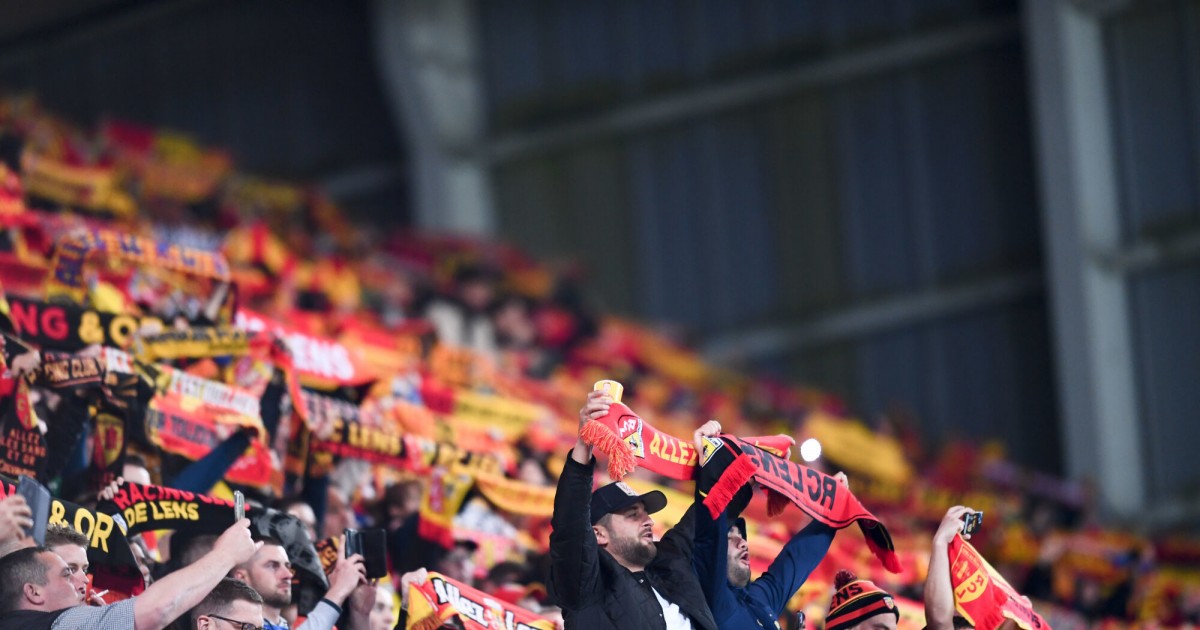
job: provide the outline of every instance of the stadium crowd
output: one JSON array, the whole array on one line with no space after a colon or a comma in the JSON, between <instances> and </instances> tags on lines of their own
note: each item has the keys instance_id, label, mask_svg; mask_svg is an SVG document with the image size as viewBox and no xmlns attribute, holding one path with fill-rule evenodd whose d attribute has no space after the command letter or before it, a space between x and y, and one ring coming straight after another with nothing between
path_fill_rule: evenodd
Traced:
<instances>
[{"instance_id":1,"label":"stadium crowd","mask_svg":"<svg viewBox=\"0 0 1200 630\"><path fill-rule=\"evenodd\" d=\"M579 268L551 269L504 245L443 237L377 234L353 225L317 190L238 174L229 157L176 135L111 120L91 134L46 113L30 98L0 99L0 323L5 371L0 381L0 628L354 628L617 628L892 627L1170 625L1200 622L1200 545L1185 536L1148 537L1101 525L1085 486L1015 466L995 445L958 442L936 445L915 436L913 420L898 411L869 427L847 417L847 404L823 392L711 367L664 334L602 313L584 300ZM765 433L818 438L825 453L802 464L790 460L789 440L750 439ZM964 516L987 514L978 532L963 535ZM608 377L624 384L623 397L591 385ZM21 492L20 476L40 481L47 494ZM245 495L246 518L234 519L234 493ZM624 452L637 454L634 467L613 467Z\"/></svg>"}]
</instances>

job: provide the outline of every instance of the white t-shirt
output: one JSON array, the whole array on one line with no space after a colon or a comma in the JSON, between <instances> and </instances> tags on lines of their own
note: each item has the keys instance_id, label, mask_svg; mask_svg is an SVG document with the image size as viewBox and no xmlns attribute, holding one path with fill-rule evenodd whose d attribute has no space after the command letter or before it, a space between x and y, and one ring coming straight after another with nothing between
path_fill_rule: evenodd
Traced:
<instances>
[{"instance_id":1,"label":"white t-shirt","mask_svg":"<svg viewBox=\"0 0 1200 630\"><path fill-rule=\"evenodd\" d=\"M663 615L667 630L693 630L693 626L688 616L684 614L676 604L667 601L659 594L657 590L652 588L652 590L663 610Z\"/></svg>"}]
</instances>

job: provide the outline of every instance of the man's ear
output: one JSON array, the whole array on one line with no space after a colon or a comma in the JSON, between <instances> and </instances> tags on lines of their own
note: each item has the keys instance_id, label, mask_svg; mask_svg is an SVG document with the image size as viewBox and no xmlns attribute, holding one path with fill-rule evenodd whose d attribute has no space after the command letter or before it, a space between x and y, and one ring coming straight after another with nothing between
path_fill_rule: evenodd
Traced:
<instances>
[{"instance_id":1,"label":"man's ear","mask_svg":"<svg viewBox=\"0 0 1200 630\"><path fill-rule=\"evenodd\" d=\"M245 582L248 582L248 574L244 569L240 568L236 568L230 572L229 577Z\"/></svg>"},{"instance_id":2,"label":"man's ear","mask_svg":"<svg viewBox=\"0 0 1200 630\"><path fill-rule=\"evenodd\" d=\"M32 604L37 605L43 604L45 601L44 595L37 584L29 583L25 583L23 587L23 595L26 600Z\"/></svg>"},{"instance_id":3,"label":"man's ear","mask_svg":"<svg viewBox=\"0 0 1200 630\"><path fill-rule=\"evenodd\" d=\"M593 525L593 532L596 538L598 546L604 547L609 543L608 539L607 530L603 526L597 525Z\"/></svg>"}]
</instances>

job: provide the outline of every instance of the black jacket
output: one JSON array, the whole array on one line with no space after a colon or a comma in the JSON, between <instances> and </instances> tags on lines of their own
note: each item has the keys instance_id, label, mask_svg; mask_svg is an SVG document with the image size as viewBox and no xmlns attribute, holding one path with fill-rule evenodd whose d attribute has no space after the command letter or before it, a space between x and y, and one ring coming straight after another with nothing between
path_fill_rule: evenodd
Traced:
<instances>
[{"instance_id":1,"label":"black jacket","mask_svg":"<svg viewBox=\"0 0 1200 630\"><path fill-rule=\"evenodd\" d=\"M550 543L551 566L549 590L562 608L567 629L666 630L661 607L651 588L690 617L695 630L717 630L717 626L708 607L700 584L692 568L692 518L686 518L656 543L658 550L655 558L644 572L634 573L622 566L606 551L598 547L591 525L590 506L594 461L585 466L568 457L556 491Z\"/></svg>"}]
</instances>

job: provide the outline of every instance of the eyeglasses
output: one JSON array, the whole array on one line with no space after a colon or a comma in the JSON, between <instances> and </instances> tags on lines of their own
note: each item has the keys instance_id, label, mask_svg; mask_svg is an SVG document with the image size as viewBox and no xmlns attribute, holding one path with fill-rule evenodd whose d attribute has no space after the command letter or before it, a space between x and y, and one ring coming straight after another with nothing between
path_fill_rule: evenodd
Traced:
<instances>
[{"instance_id":1,"label":"eyeglasses","mask_svg":"<svg viewBox=\"0 0 1200 630\"><path fill-rule=\"evenodd\" d=\"M260 626L248 622L243 622L212 614L208 614L207 617L219 619L231 624L239 630L265 630Z\"/></svg>"}]
</instances>

